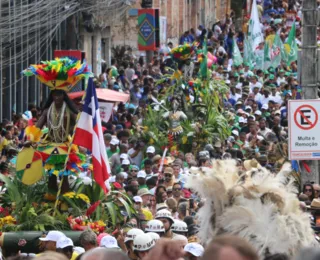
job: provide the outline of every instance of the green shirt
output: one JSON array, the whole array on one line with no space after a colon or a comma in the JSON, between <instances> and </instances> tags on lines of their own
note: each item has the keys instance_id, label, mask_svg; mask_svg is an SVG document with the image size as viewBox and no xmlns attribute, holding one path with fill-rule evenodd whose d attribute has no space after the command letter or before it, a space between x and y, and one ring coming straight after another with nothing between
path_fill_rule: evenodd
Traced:
<instances>
[{"instance_id":1,"label":"green shirt","mask_svg":"<svg viewBox=\"0 0 320 260\"><path fill-rule=\"evenodd\" d=\"M148 187L145 183L144 185L140 185L139 188L139 190L145 188L149 189L148 188Z\"/></svg>"},{"instance_id":2,"label":"green shirt","mask_svg":"<svg viewBox=\"0 0 320 260\"><path fill-rule=\"evenodd\" d=\"M110 159L113 154L121 152L120 151L120 150L118 147L115 152L113 152L109 149L108 148L106 152L107 152L108 159Z\"/></svg>"}]
</instances>

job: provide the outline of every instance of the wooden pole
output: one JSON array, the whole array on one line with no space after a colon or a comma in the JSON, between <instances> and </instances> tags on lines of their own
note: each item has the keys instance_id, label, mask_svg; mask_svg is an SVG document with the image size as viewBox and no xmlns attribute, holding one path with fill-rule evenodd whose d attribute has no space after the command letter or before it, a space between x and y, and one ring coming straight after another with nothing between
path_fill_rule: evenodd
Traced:
<instances>
[{"instance_id":1,"label":"wooden pole","mask_svg":"<svg viewBox=\"0 0 320 260\"><path fill-rule=\"evenodd\" d=\"M302 2L303 9L302 10L302 50L300 62L301 62L302 66L299 66L301 70L299 74L299 78L302 88L302 93L303 99L315 99L318 97L317 74L317 0L307 0ZM319 183L319 163L316 159L316 161L310 161L309 164L313 173L301 172L301 178L302 184L308 181L312 182Z\"/></svg>"}]
</instances>

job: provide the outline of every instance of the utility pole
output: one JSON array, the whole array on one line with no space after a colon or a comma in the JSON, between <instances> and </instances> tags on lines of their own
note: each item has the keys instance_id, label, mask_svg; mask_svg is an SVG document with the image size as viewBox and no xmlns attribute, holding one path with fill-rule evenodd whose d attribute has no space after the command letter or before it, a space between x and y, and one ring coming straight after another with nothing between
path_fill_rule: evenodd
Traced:
<instances>
[{"instance_id":1,"label":"utility pole","mask_svg":"<svg viewBox=\"0 0 320 260\"><path fill-rule=\"evenodd\" d=\"M302 93L303 99L318 99L317 72L317 0L303 0L302 3L302 51L300 60L301 64L300 82L302 87ZM301 177L302 184L308 181L312 182L319 183L319 161L315 160L316 161L310 161L309 165L311 169L312 173L302 172Z\"/></svg>"}]
</instances>

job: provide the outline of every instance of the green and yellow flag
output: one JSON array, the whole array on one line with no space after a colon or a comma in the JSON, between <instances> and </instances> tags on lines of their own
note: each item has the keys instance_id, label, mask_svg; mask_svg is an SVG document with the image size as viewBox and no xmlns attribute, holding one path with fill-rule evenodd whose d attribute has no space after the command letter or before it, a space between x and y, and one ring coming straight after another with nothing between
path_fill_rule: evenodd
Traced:
<instances>
[{"instance_id":1,"label":"green and yellow flag","mask_svg":"<svg viewBox=\"0 0 320 260\"><path fill-rule=\"evenodd\" d=\"M288 39L284 45L285 51L287 55L287 64L288 66L293 62L297 61L298 57L298 47L296 41L296 29L295 20L294 22L289 33Z\"/></svg>"}]
</instances>

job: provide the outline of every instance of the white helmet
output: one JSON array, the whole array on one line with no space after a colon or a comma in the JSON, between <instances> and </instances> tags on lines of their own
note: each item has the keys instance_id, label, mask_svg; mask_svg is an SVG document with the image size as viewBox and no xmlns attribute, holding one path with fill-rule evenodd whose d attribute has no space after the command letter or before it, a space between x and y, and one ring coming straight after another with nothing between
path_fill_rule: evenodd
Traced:
<instances>
[{"instance_id":1,"label":"white helmet","mask_svg":"<svg viewBox=\"0 0 320 260\"><path fill-rule=\"evenodd\" d=\"M127 232L124 242L125 242L125 243L129 241L133 241L134 240L136 236L143 234L145 233L140 229L134 228L133 228L131 229Z\"/></svg>"},{"instance_id":2,"label":"white helmet","mask_svg":"<svg viewBox=\"0 0 320 260\"><path fill-rule=\"evenodd\" d=\"M148 234L142 234L137 236L136 236L134 240L133 241L133 249L137 251L147 251L154 247L155 243L155 240Z\"/></svg>"},{"instance_id":3,"label":"white helmet","mask_svg":"<svg viewBox=\"0 0 320 260\"><path fill-rule=\"evenodd\" d=\"M148 221L145 229L146 232L165 232L164 226L162 222L159 220L156 219Z\"/></svg>"},{"instance_id":4,"label":"white helmet","mask_svg":"<svg viewBox=\"0 0 320 260\"><path fill-rule=\"evenodd\" d=\"M166 209L161 209L163 210L160 210L156 213L155 218L156 219L162 218L166 218L170 220L171 220L171 224L173 224L174 220L172 216L171 212Z\"/></svg>"},{"instance_id":5,"label":"white helmet","mask_svg":"<svg viewBox=\"0 0 320 260\"><path fill-rule=\"evenodd\" d=\"M146 233L153 238L155 242L160 239L160 238L159 234L152 232L148 232L150 233Z\"/></svg>"},{"instance_id":6,"label":"white helmet","mask_svg":"<svg viewBox=\"0 0 320 260\"><path fill-rule=\"evenodd\" d=\"M174 222L172 226L171 225L171 230L174 232L188 232L188 228L187 224L183 221L179 220L174 220Z\"/></svg>"}]
</instances>

